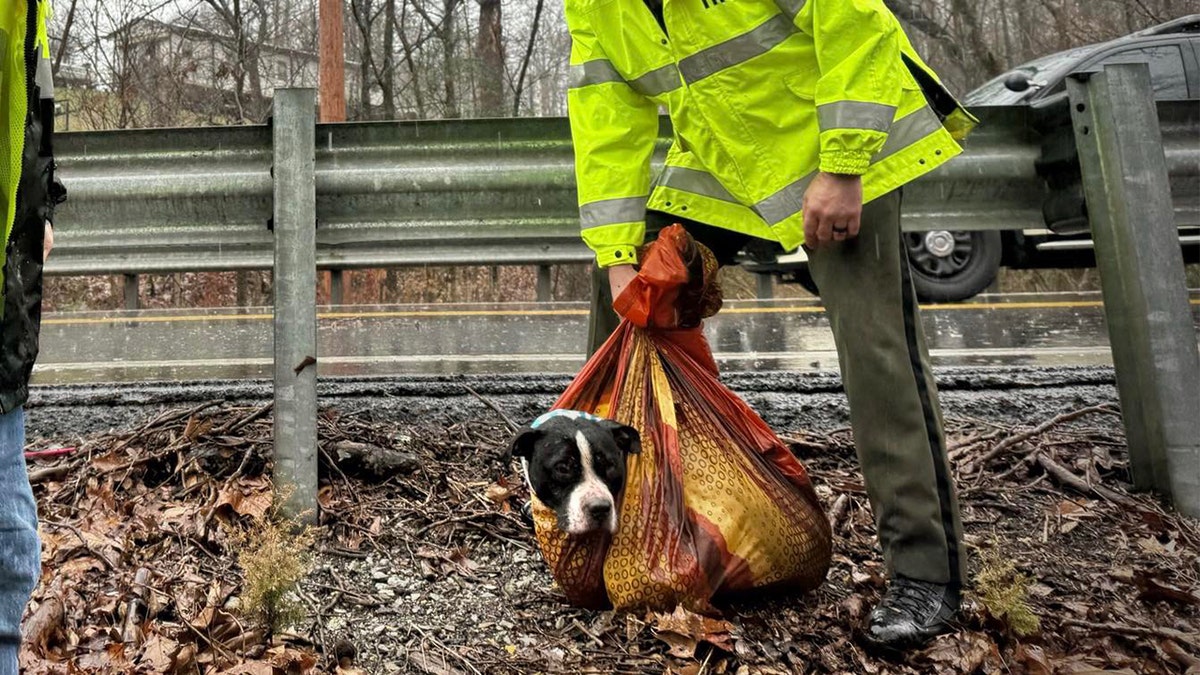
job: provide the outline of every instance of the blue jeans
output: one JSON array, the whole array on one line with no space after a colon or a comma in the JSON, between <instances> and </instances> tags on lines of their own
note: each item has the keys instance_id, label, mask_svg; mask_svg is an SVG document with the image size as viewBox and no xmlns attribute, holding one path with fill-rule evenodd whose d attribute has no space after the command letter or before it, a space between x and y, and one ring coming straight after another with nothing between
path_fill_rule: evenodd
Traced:
<instances>
[{"instance_id":1,"label":"blue jeans","mask_svg":"<svg viewBox=\"0 0 1200 675\"><path fill-rule=\"evenodd\" d=\"M18 671L17 658L21 637L20 624L25 607L40 576L40 542L38 537L36 505L28 478L24 456L25 420L23 408L19 408L0 416L0 675L16 675Z\"/></svg>"}]
</instances>

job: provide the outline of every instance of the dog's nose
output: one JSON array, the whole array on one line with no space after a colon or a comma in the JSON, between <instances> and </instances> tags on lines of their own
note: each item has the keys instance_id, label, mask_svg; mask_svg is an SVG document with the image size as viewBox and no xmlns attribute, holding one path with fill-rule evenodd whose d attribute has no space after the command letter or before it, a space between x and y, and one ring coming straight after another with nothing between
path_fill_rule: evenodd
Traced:
<instances>
[{"instance_id":1,"label":"dog's nose","mask_svg":"<svg viewBox=\"0 0 1200 675\"><path fill-rule=\"evenodd\" d=\"M589 505L587 508L588 515L596 522L603 522L608 519L612 511L612 504L608 502L596 502Z\"/></svg>"}]
</instances>

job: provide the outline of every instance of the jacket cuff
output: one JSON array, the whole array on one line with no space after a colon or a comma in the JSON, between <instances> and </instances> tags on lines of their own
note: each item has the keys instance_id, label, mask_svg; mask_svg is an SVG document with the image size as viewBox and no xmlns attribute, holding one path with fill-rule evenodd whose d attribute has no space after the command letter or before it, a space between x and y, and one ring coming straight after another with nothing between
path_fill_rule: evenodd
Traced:
<instances>
[{"instance_id":1,"label":"jacket cuff","mask_svg":"<svg viewBox=\"0 0 1200 675\"><path fill-rule=\"evenodd\" d=\"M597 265L601 268L607 268L624 264L637 264L637 247L630 245L616 245L599 247L595 249Z\"/></svg>"},{"instance_id":2,"label":"jacket cuff","mask_svg":"<svg viewBox=\"0 0 1200 675\"><path fill-rule=\"evenodd\" d=\"M826 173L849 175L864 175L870 166L871 153L864 151L857 151L837 150L821 152L819 159L819 170Z\"/></svg>"}]
</instances>

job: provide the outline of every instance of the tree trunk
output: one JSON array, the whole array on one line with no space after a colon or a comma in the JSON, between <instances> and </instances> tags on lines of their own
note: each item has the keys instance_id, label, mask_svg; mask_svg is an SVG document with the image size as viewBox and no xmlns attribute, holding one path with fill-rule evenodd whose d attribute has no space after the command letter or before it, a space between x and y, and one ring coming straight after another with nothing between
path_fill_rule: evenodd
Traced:
<instances>
[{"instance_id":1,"label":"tree trunk","mask_svg":"<svg viewBox=\"0 0 1200 675\"><path fill-rule=\"evenodd\" d=\"M515 87L513 113L514 117L519 115L522 94L524 89L524 83L529 65L536 42L537 35L545 0L537 0L531 26L530 35Z\"/></svg>"},{"instance_id":2,"label":"tree trunk","mask_svg":"<svg viewBox=\"0 0 1200 675\"><path fill-rule=\"evenodd\" d=\"M479 27L476 44L476 53L480 68L479 111L483 116L496 117L504 115L503 95L504 75L504 58L501 7L501 0L480 0Z\"/></svg>"},{"instance_id":3,"label":"tree trunk","mask_svg":"<svg viewBox=\"0 0 1200 675\"><path fill-rule=\"evenodd\" d=\"M391 120L396 118L395 83L394 42L395 6L396 0L385 0L385 15L383 73L381 84L383 103L384 118Z\"/></svg>"},{"instance_id":4,"label":"tree trunk","mask_svg":"<svg viewBox=\"0 0 1200 675\"><path fill-rule=\"evenodd\" d=\"M967 41L989 79L1005 71L1000 61L989 47L983 32L977 9L971 0L951 0L951 5L957 17L962 21L966 34Z\"/></svg>"},{"instance_id":5,"label":"tree trunk","mask_svg":"<svg viewBox=\"0 0 1200 675\"><path fill-rule=\"evenodd\" d=\"M319 65L319 115L322 122L344 121L346 116L344 39L341 0L320 0Z\"/></svg>"},{"instance_id":6,"label":"tree trunk","mask_svg":"<svg viewBox=\"0 0 1200 675\"><path fill-rule=\"evenodd\" d=\"M55 56L52 72L55 77L57 77L66 51L75 17L77 4L78 0L72 0L65 20L59 48L58 52Z\"/></svg>"},{"instance_id":7,"label":"tree trunk","mask_svg":"<svg viewBox=\"0 0 1200 675\"><path fill-rule=\"evenodd\" d=\"M443 45L443 80L445 113L445 118L457 118L461 116L456 89L456 82L457 74L455 66L456 29L453 16L458 0L444 0L444 12L442 20L441 36Z\"/></svg>"}]
</instances>

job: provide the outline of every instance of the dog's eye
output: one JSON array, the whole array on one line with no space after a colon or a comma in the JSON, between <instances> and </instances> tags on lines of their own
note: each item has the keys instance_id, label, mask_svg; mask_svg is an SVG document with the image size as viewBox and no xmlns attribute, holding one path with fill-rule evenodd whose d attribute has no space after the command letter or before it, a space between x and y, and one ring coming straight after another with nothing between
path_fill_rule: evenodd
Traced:
<instances>
[{"instance_id":1,"label":"dog's eye","mask_svg":"<svg viewBox=\"0 0 1200 675\"><path fill-rule=\"evenodd\" d=\"M560 462L554 465L552 471L557 478L564 479L569 479L573 472L573 467L569 462L563 461L565 462Z\"/></svg>"}]
</instances>

